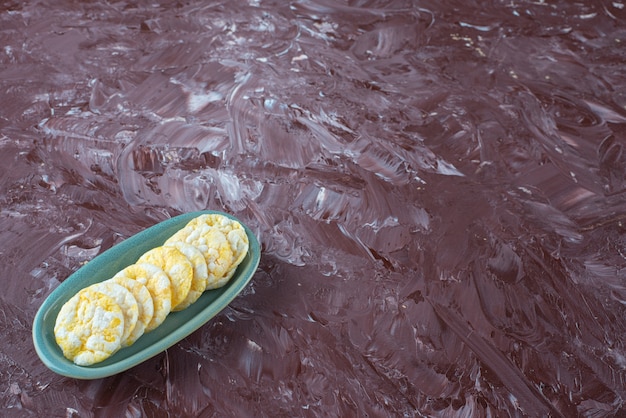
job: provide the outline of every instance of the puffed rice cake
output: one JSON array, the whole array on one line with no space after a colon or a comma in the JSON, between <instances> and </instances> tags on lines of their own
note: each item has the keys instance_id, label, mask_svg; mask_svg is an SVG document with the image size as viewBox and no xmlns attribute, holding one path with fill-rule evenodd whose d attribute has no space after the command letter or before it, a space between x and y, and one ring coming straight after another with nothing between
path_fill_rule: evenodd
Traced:
<instances>
[{"instance_id":1,"label":"puffed rice cake","mask_svg":"<svg viewBox=\"0 0 626 418\"><path fill-rule=\"evenodd\" d=\"M195 247L184 242L177 241L165 245L175 247L187 257L191 263L193 268L193 276L189 292L186 298L173 309L175 311L183 310L195 302L202 294L206 289L208 278L208 271L206 261L202 253Z\"/></svg>"},{"instance_id":2,"label":"puffed rice cake","mask_svg":"<svg viewBox=\"0 0 626 418\"><path fill-rule=\"evenodd\" d=\"M171 311L171 306L172 294L171 283L165 272L157 266L147 263L136 263L125 268L116 274L113 278L120 277L125 277L138 281L147 288L152 298L154 311L152 318L146 327L145 332L152 331L160 325Z\"/></svg>"},{"instance_id":3,"label":"puffed rice cake","mask_svg":"<svg viewBox=\"0 0 626 418\"><path fill-rule=\"evenodd\" d=\"M136 325L138 317L138 305L136 299L127 288L114 282L104 281L105 282L96 283L89 286L91 289L104 294L112 298L120 307L124 316L124 330L121 343L122 346L127 346L129 338Z\"/></svg>"},{"instance_id":4,"label":"puffed rice cake","mask_svg":"<svg viewBox=\"0 0 626 418\"><path fill-rule=\"evenodd\" d=\"M171 309L176 311L176 308L188 295L193 277L193 266L187 257L179 250L175 247L169 246L160 246L150 250L145 253L138 259L137 263L147 263L155 265L164 271L170 280L171 284L172 294Z\"/></svg>"},{"instance_id":5,"label":"puffed rice cake","mask_svg":"<svg viewBox=\"0 0 626 418\"><path fill-rule=\"evenodd\" d=\"M128 338L121 344L124 346L132 345L137 339L143 335L154 314L154 303L151 294L145 285L136 280L120 275L108 280L123 286L131 292L137 301L138 315L136 325Z\"/></svg>"},{"instance_id":6,"label":"puffed rice cake","mask_svg":"<svg viewBox=\"0 0 626 418\"><path fill-rule=\"evenodd\" d=\"M68 300L61 308L55 322L54 333L56 341L62 351L64 356L78 365L85 366L100 362L108 358L121 348L124 331L124 314L121 307L116 303L112 297L89 288L85 288Z\"/></svg>"}]
</instances>

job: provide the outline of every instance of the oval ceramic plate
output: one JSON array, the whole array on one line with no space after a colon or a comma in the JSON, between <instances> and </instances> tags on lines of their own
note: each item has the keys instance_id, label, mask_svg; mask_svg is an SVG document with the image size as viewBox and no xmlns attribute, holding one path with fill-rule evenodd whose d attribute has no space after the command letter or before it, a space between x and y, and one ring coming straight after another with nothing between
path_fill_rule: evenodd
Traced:
<instances>
[{"instance_id":1,"label":"oval ceramic plate","mask_svg":"<svg viewBox=\"0 0 626 418\"><path fill-rule=\"evenodd\" d=\"M249 251L231 279L226 285L218 289L205 291L197 301L184 310L170 313L164 322L157 328L139 338L133 345L121 349L105 361L89 366L78 366L64 357L55 340L53 328L59 311L65 302L83 288L91 284L109 279L116 273L134 262L144 253L150 249L163 244L165 240L187 224L192 219L204 213L217 213L236 220L232 215L213 211L201 211L181 215L159 223L129 238L109 249L89 262L66 279L49 295L36 314L33 324L33 339L36 352L47 367L58 374L79 379L95 379L113 375L128 369L158 354L195 331L229 304L246 286L257 269L260 259L260 246L254 234L244 225L249 241Z\"/></svg>"}]
</instances>

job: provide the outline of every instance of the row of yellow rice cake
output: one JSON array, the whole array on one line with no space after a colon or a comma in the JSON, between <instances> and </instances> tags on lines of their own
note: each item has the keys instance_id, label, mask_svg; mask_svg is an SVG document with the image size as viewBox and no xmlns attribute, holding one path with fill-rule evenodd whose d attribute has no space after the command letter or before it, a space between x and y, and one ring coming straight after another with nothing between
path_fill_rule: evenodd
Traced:
<instances>
[{"instance_id":1,"label":"row of yellow rice cake","mask_svg":"<svg viewBox=\"0 0 626 418\"><path fill-rule=\"evenodd\" d=\"M54 330L56 340L65 357L79 365L90 365L104 360L121 348L132 344L145 333L154 329L162 323L170 312L185 309L197 300L205 290L216 289L227 283L248 251L248 239L244 229L240 223L220 214L205 214L191 220L187 225L172 236L161 246L150 250L142 255L135 264L128 266L106 281L91 285L81 290L62 307L56 319Z\"/></svg>"}]
</instances>

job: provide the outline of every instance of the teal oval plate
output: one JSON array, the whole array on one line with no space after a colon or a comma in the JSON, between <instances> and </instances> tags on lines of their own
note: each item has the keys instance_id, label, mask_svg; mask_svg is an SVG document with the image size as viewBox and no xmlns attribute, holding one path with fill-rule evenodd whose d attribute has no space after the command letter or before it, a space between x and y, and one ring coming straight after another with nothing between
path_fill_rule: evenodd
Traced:
<instances>
[{"instance_id":1,"label":"teal oval plate","mask_svg":"<svg viewBox=\"0 0 626 418\"><path fill-rule=\"evenodd\" d=\"M89 366L79 366L65 358L55 340L53 328L59 311L65 302L83 288L94 283L109 279L122 269L134 263L145 252L164 243L167 238L186 225L192 219L204 213L218 213L241 222L230 214L214 211L199 211L176 216L144 230L103 252L67 278L48 296L39 309L34 319L32 333L35 350L44 364L55 373L69 377L81 379L97 379L117 374L143 362L170 347L199 328L223 309L242 291L251 279L257 268L260 260L260 248L258 240L249 228L242 223L249 240L249 251L231 279L226 285L218 289L205 291L197 301L184 310L170 313L162 324L152 331L141 336L133 345L121 349L105 361Z\"/></svg>"}]
</instances>

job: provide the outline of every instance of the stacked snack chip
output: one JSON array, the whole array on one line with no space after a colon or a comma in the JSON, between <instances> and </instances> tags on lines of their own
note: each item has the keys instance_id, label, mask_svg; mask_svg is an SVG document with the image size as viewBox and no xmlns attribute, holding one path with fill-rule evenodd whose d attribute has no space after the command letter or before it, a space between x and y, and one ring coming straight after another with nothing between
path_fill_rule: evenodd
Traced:
<instances>
[{"instance_id":1,"label":"stacked snack chip","mask_svg":"<svg viewBox=\"0 0 626 418\"><path fill-rule=\"evenodd\" d=\"M65 357L78 365L86 366L105 360L121 348L132 344L145 333L153 330L162 323L170 312L184 309L195 303L205 290L216 289L226 284L248 251L248 238L243 227L239 222L220 214L204 214L194 219L168 239L163 245L147 251L133 264L125 268L106 281L91 285L81 290L62 306L56 320L54 330L55 338Z\"/></svg>"}]
</instances>

